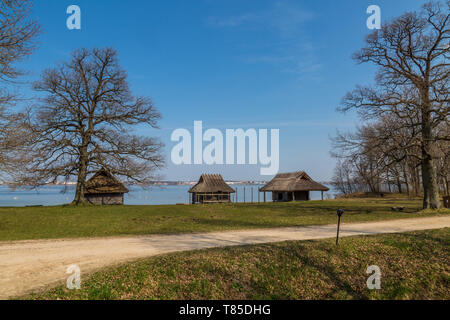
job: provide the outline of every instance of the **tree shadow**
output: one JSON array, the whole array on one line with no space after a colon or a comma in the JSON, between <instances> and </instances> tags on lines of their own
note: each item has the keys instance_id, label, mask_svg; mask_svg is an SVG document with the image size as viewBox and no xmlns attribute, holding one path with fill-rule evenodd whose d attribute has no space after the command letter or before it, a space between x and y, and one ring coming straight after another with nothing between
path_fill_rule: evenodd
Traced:
<instances>
[{"instance_id":1,"label":"tree shadow","mask_svg":"<svg viewBox=\"0 0 450 320\"><path fill-rule=\"evenodd\" d=\"M319 272L327 277L330 281L334 283L335 287L332 293L336 293L338 291L344 291L354 299L360 300L363 299L367 300L368 296L361 292L356 290L352 287L352 283L346 280L342 279L342 276L338 273L336 271L330 263L327 264L316 260L310 256L302 254L297 250L295 252L289 251L290 254L294 254L300 261L303 265L311 268ZM317 244L319 245L315 248L321 251L329 252L330 248L323 244ZM309 249L302 245L298 250L305 249ZM321 297L324 298L330 298L328 297Z\"/></svg>"}]
</instances>

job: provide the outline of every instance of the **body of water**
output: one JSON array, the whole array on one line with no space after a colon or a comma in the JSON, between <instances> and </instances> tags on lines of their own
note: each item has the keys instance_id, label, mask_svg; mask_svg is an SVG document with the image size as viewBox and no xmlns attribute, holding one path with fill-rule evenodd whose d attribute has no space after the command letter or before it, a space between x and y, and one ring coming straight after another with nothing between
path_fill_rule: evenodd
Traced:
<instances>
[{"instance_id":1,"label":"body of water","mask_svg":"<svg viewBox=\"0 0 450 320\"><path fill-rule=\"evenodd\" d=\"M74 187L69 187L64 194L64 186L48 186L42 187L37 190L12 190L6 186L0 186L0 207L11 207L34 206L38 205L49 206L60 205L69 203L73 200L74 194ZM130 192L125 195L125 205L158 205L184 203L188 203L189 199L188 190L192 187L187 185L172 186L154 187L148 189L134 186L129 188ZM244 187L245 189L245 202L251 202L253 193L253 202L258 202L258 189L263 185L232 185L233 189L237 190L237 198L238 202L244 202ZM321 200L321 192L311 192L311 196L312 200ZM266 200L271 202L271 193L266 193ZM330 191L325 193L331 197L334 193L329 185ZM260 195L260 202L264 201L262 192ZM232 195L233 202L236 200L235 195Z\"/></svg>"}]
</instances>

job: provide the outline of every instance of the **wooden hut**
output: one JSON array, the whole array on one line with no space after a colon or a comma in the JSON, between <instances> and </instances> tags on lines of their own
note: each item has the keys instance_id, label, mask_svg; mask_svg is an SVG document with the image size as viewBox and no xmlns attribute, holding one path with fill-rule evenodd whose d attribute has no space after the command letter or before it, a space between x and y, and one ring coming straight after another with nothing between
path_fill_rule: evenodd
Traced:
<instances>
[{"instance_id":1,"label":"wooden hut","mask_svg":"<svg viewBox=\"0 0 450 320\"><path fill-rule=\"evenodd\" d=\"M94 175L86 184L86 190L84 194L85 199L90 203L96 205L123 205L124 201L124 194L130 191L120 182L107 170L103 168L96 173Z\"/></svg>"},{"instance_id":2,"label":"wooden hut","mask_svg":"<svg viewBox=\"0 0 450 320\"><path fill-rule=\"evenodd\" d=\"M222 176L218 174L203 174L200 178L197 184L192 187L189 191L191 195L191 203L194 204L199 203L203 204L212 203L224 203L231 202L231 194L236 191L232 188L224 181Z\"/></svg>"},{"instance_id":3,"label":"wooden hut","mask_svg":"<svg viewBox=\"0 0 450 320\"><path fill-rule=\"evenodd\" d=\"M322 191L322 201L323 199L323 192L329 191L329 188L315 181L303 171L297 171L299 172L287 173L281 173L275 176L276 177L266 185L260 189L260 192L264 192L264 200L265 198L265 192L272 192L272 198L274 202L299 201L310 201L310 191Z\"/></svg>"}]
</instances>

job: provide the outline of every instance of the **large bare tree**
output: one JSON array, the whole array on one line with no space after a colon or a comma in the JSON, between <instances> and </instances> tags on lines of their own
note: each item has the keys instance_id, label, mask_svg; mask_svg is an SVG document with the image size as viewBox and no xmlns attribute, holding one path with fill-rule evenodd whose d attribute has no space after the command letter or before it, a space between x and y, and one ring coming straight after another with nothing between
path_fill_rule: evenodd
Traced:
<instances>
[{"instance_id":1,"label":"large bare tree","mask_svg":"<svg viewBox=\"0 0 450 320\"><path fill-rule=\"evenodd\" d=\"M137 126L142 130L147 126L156 128L160 115L148 97L133 97L127 82L127 74L118 64L117 52L109 48L104 49L81 49L74 52L70 61L61 64L56 68L44 71L40 80L34 84L34 88L45 95L41 102L29 111L28 126L30 130L29 143L25 148L28 156L21 155L20 169L16 170L15 180L18 184L38 186L63 178L67 181L74 177L77 181L74 204L84 203L85 182L88 176L101 168L106 169L126 182L133 182L147 184L154 178L155 170L163 165L163 158L160 153L162 146L158 139L134 135L132 129Z\"/></svg>"},{"instance_id":2,"label":"large bare tree","mask_svg":"<svg viewBox=\"0 0 450 320\"><path fill-rule=\"evenodd\" d=\"M0 169L5 163L6 156L3 151L9 149L16 140L10 134L15 132L7 130L7 123L14 120L9 117L8 107L12 105L15 100L15 93L8 89L8 86L24 73L17 68L16 63L26 57L30 55L36 46L36 37L40 29L38 24L30 16L32 4L32 0L2 0L0 3L0 82L2 85L0 87Z\"/></svg>"},{"instance_id":3,"label":"large bare tree","mask_svg":"<svg viewBox=\"0 0 450 320\"><path fill-rule=\"evenodd\" d=\"M422 179L424 194L424 208L439 208L441 205L437 180L436 168L434 161L437 157L435 153L437 142L444 140L450 140L450 136L441 136L438 127L443 126L449 126L449 77L450 69L449 60L450 46L449 41L450 37L449 22L450 2L431 2L426 3L420 12L407 13L384 25L381 30L374 31L366 38L366 46L353 57L359 63L374 63L378 68L375 87L358 87L352 92L347 94L340 109L344 111L354 108L358 109L363 118L379 118L388 117L399 120L395 129L418 127L420 132L411 141L419 137ZM402 148L401 144L397 144L396 148ZM406 142L405 147L412 147Z\"/></svg>"}]
</instances>

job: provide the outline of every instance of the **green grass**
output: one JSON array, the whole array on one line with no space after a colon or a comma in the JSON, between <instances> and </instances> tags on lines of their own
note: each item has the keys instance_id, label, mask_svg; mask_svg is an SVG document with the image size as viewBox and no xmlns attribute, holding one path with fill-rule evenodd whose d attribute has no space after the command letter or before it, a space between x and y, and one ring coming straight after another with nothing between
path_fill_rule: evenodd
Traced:
<instances>
[{"instance_id":1,"label":"green grass","mask_svg":"<svg viewBox=\"0 0 450 320\"><path fill-rule=\"evenodd\" d=\"M438 230L409 233L343 238L338 248L332 239L328 240L284 242L275 244L214 249L170 254L137 261L133 263L106 269L82 280L82 289L78 291L70 291L63 286L45 292L24 297L24 299L288 299L450 299L450 228ZM369 265L378 265L381 270L381 290L369 290L366 285L367 277L366 270Z\"/></svg>"},{"instance_id":2,"label":"green grass","mask_svg":"<svg viewBox=\"0 0 450 320\"><path fill-rule=\"evenodd\" d=\"M233 204L184 206L171 205L163 206L115 206L97 207L93 206L77 207L69 206L22 208L0 208L0 241L42 239L93 237L157 234L167 234L191 232L202 232L227 230L327 224L336 223L336 209L343 208L346 212L343 219L344 223L395 219L448 214L450 210L424 213L419 212L421 205L421 201L402 199L358 199L356 200L338 200L291 203ZM405 212L391 212L392 206L405 206Z\"/></svg>"}]
</instances>

